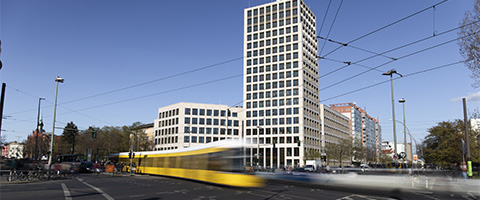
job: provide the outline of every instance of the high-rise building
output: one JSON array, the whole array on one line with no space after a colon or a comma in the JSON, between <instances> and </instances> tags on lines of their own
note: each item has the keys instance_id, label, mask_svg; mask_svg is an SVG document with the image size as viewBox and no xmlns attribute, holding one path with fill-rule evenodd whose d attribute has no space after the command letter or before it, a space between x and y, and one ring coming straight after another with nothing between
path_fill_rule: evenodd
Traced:
<instances>
[{"instance_id":1,"label":"high-rise building","mask_svg":"<svg viewBox=\"0 0 480 200\"><path fill-rule=\"evenodd\" d=\"M318 80L318 48L316 36L316 17L302 0L277 0L277 1L244 9L244 88L245 138L246 143L257 147L246 149L247 160L245 164L269 168L273 168L297 165L303 165L305 153L312 150L320 152L320 130Z\"/></svg>"},{"instance_id":2,"label":"high-rise building","mask_svg":"<svg viewBox=\"0 0 480 200\"><path fill-rule=\"evenodd\" d=\"M329 105L331 108L347 116L350 120L350 135L351 135L353 144L361 144L365 153L364 158L355 158L356 160L361 161L375 161L376 156L378 156L381 151L382 146L381 141L381 127L379 124L378 120L374 118L367 114L366 110L362 109L358 107L353 103L341 103Z\"/></svg>"}]
</instances>

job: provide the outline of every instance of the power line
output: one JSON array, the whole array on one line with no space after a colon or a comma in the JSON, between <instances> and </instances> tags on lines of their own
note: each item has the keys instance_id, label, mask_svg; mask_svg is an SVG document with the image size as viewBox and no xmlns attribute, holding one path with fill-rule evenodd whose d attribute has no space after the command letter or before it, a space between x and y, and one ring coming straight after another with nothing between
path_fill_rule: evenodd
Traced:
<instances>
[{"instance_id":1,"label":"power line","mask_svg":"<svg viewBox=\"0 0 480 200\"><path fill-rule=\"evenodd\" d=\"M73 111L71 112L73 112L92 109L107 106L122 103L126 102L140 99L158 95L177 91L200 86L205 85L216 82L218 82L234 78L241 76L243 76L243 74L239 74L235 75L218 79L200 83L192 85L181 87L156 93L151 94L137 97L123 100L118 101L104 104L99 105L85 108L80 109ZM60 113L63 114L72 113L70 112L66 112L64 113Z\"/></svg>"},{"instance_id":2,"label":"power line","mask_svg":"<svg viewBox=\"0 0 480 200\"><path fill-rule=\"evenodd\" d=\"M430 6L417 12L407 16L389 24L375 30L363 35L352 40L346 43L349 44L364 38L375 33L391 26L407 19L423 12L441 4L449 0L444 0L432 6ZM324 55L323 57L325 57L329 55L343 47L344 46L340 46L335 49Z\"/></svg>"},{"instance_id":3,"label":"power line","mask_svg":"<svg viewBox=\"0 0 480 200\"><path fill-rule=\"evenodd\" d=\"M187 71L163 77L158 79L152 80L137 84L121 88L101 93L81 98L65 102L60 103L62 104L57 104L58 106L79 101L88 99L105 95L117 92L124 90L133 88L164 80L184 75L203 70L217 66L225 64L239 60L244 58L243 56L241 57L235 58L230 60L224 61L217 63L213 64ZM37 98L39 98L33 95L32 95L9 86L7 86L21 93L23 93L29 96ZM29 109L31 110L27 110L11 113L8 114L16 114L20 113L33 111L37 109Z\"/></svg>"},{"instance_id":4,"label":"power line","mask_svg":"<svg viewBox=\"0 0 480 200\"><path fill-rule=\"evenodd\" d=\"M97 118L87 115L83 113L78 112L64 106L58 105L58 106L68 110L70 110L86 117L97 120L98 121L111 125L111 123L106 122ZM13 89L18 92L29 96L37 99L40 98L34 95L20 90L9 86L12 90ZM31 110L27 110L14 113L9 113L12 114L16 114L20 113L27 112L35 111L37 109L29 109ZM19 120L22 121L30 121L35 119L29 119L27 120ZM53 104L53 103L47 100L45 101ZM45 106L48 107L53 107L51 106ZM45 108L44 106L43 108ZM47 116L48 118L48 115Z\"/></svg>"},{"instance_id":5,"label":"power line","mask_svg":"<svg viewBox=\"0 0 480 200\"><path fill-rule=\"evenodd\" d=\"M334 24L339 13L341 7L343 3L343 0L341 1L336 13L332 23L327 34L327 37L325 38L328 38L330 34ZM323 44L320 52L319 53L320 56L323 51L324 47L326 43L326 41L324 41L324 44Z\"/></svg>"},{"instance_id":6,"label":"power line","mask_svg":"<svg viewBox=\"0 0 480 200\"><path fill-rule=\"evenodd\" d=\"M384 57L390 59L395 60L396 58L391 57L368 50L358 47L351 45L345 44L347 43L343 43L336 41L335 41L331 39L324 38L320 36L317 36L317 38L325 40L330 42L340 44L338 45L346 46L362 51L373 54L375 55Z\"/></svg>"},{"instance_id":7,"label":"power line","mask_svg":"<svg viewBox=\"0 0 480 200\"><path fill-rule=\"evenodd\" d=\"M332 74L347 67L351 64L357 64L364 61L377 57L380 55L384 55L384 54L392 52L409 46L434 38L436 36L430 36L423 38L413 42L397 47L369 57L356 61L336 69L329 72L320 76L319 77L319 78L323 78L324 77ZM476 21L471 23L454 28L451 29L440 33L435 35L438 36L443 35L467 26L480 22L480 21ZM327 59L324 57L320 57L320 59Z\"/></svg>"},{"instance_id":8,"label":"power line","mask_svg":"<svg viewBox=\"0 0 480 200\"><path fill-rule=\"evenodd\" d=\"M352 63L348 61L342 61L328 58L324 58L322 59L327 60L340 63L346 64L346 66L348 66L352 64L360 66L368 69L375 70L380 72L384 72L382 70L376 69L375 68L360 64L356 63Z\"/></svg>"},{"instance_id":9,"label":"power line","mask_svg":"<svg viewBox=\"0 0 480 200\"><path fill-rule=\"evenodd\" d=\"M184 75L203 70L217 66L225 64L239 60L244 58L243 56L237 58L221 62L206 66L187 71L175 74L157 79L148 81L130 86L125 87L118 89L105 92L93 95L78 99L65 102L61 104L66 104L79 101L109 94L117 92L124 90L129 89L156 82L169 79L180 76Z\"/></svg>"},{"instance_id":10,"label":"power line","mask_svg":"<svg viewBox=\"0 0 480 200\"><path fill-rule=\"evenodd\" d=\"M319 102L326 101L333 99L350 94L364 90L370 88L386 83L390 82L390 80L386 80L381 82L364 87L354 90L338 95L328 98L321 100ZM447 67L458 64L466 62L466 60L462 60L464 61L460 61L444 65L436 67L431 68L429 69L423 70L409 74L404 75L403 77L398 77L392 79L395 80L396 80L400 78L403 78L419 74L435 70Z\"/></svg>"},{"instance_id":11,"label":"power line","mask_svg":"<svg viewBox=\"0 0 480 200\"><path fill-rule=\"evenodd\" d=\"M331 4L332 0L330 0L328 5L327 8L326 12L322 21L322 23L320 27L320 29L318 33L320 35L324 25L328 12Z\"/></svg>"},{"instance_id":12,"label":"power line","mask_svg":"<svg viewBox=\"0 0 480 200\"><path fill-rule=\"evenodd\" d=\"M440 46L444 45L462 38L469 36L470 35L465 35L467 36L464 36L447 41L430 47L414 52L400 57L396 60L389 61L379 65L373 68L362 72L358 74L354 75L342 80L332 84L326 87L320 89L319 91L321 91L329 88L344 82L346 82L346 81L364 74L373 70L376 69L401 59L427 51L431 49L436 48Z\"/></svg>"}]
</instances>

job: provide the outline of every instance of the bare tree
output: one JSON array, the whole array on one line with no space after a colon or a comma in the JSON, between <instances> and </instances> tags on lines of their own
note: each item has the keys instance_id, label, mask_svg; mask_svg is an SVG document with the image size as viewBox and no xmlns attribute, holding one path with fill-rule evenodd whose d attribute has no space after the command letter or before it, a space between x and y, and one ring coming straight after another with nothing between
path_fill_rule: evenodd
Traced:
<instances>
[{"instance_id":1,"label":"bare tree","mask_svg":"<svg viewBox=\"0 0 480 200\"><path fill-rule=\"evenodd\" d=\"M476 0L475 3L473 12L466 11L465 16L461 24L461 29L458 34L461 38L458 43L460 47L460 52L463 57L467 59L465 63L472 72L471 77L475 82L471 85L475 88L480 88L480 27L479 23L480 19L480 0Z\"/></svg>"},{"instance_id":2,"label":"bare tree","mask_svg":"<svg viewBox=\"0 0 480 200\"><path fill-rule=\"evenodd\" d=\"M334 162L334 163L338 162L340 166L343 166L343 163L350 160L353 154L353 146L351 141L349 137L348 139L341 139L338 144L334 143L327 143L325 150L326 150L327 158L329 162Z\"/></svg>"}]
</instances>

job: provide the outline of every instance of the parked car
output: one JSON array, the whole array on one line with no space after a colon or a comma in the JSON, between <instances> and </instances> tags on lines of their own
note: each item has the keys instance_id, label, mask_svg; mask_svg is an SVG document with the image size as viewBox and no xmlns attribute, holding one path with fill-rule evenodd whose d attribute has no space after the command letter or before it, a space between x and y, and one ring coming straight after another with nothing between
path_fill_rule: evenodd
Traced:
<instances>
[{"instance_id":1,"label":"parked car","mask_svg":"<svg viewBox=\"0 0 480 200\"><path fill-rule=\"evenodd\" d=\"M86 173L93 172L93 163L89 161L84 161L80 163L80 165L79 169L80 173Z\"/></svg>"},{"instance_id":2,"label":"parked car","mask_svg":"<svg viewBox=\"0 0 480 200\"><path fill-rule=\"evenodd\" d=\"M310 172L314 172L316 170L314 165L305 165L304 168L304 170Z\"/></svg>"}]
</instances>

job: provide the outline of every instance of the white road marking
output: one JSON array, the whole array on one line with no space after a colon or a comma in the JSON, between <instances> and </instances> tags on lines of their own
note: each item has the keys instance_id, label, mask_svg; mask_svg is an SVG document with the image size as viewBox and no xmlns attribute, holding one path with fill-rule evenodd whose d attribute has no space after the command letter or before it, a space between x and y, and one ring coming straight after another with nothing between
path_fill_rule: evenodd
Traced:
<instances>
[{"instance_id":1,"label":"white road marking","mask_svg":"<svg viewBox=\"0 0 480 200\"><path fill-rule=\"evenodd\" d=\"M78 179L79 181L88 186L92 188L98 192L108 200L114 200L114 198L104 192L99 188L96 187L92 185L82 181L83 180Z\"/></svg>"},{"instance_id":2,"label":"white road marking","mask_svg":"<svg viewBox=\"0 0 480 200\"><path fill-rule=\"evenodd\" d=\"M65 200L72 200L71 194L65 183L61 183L61 185L63 189L65 197Z\"/></svg>"}]
</instances>

